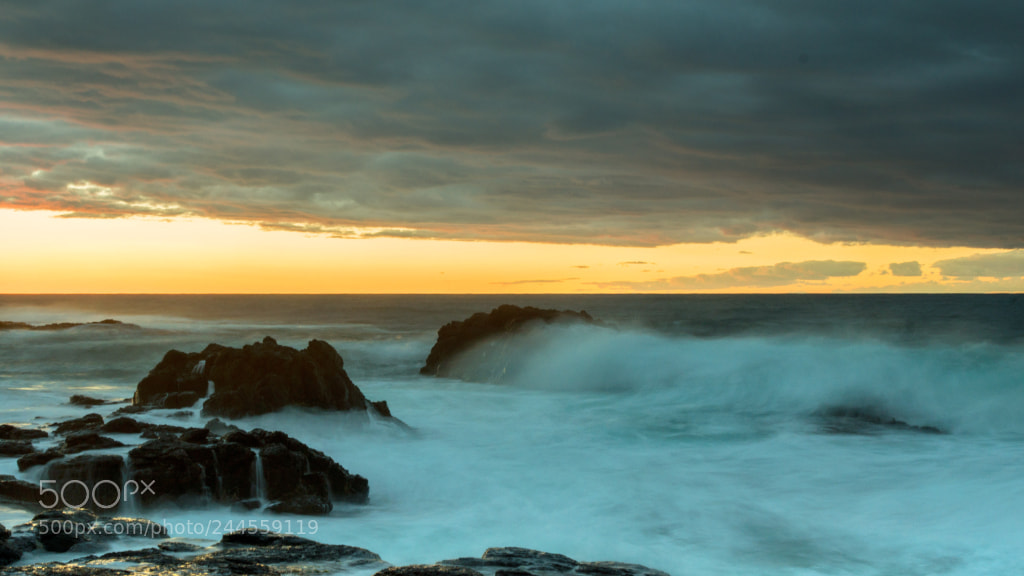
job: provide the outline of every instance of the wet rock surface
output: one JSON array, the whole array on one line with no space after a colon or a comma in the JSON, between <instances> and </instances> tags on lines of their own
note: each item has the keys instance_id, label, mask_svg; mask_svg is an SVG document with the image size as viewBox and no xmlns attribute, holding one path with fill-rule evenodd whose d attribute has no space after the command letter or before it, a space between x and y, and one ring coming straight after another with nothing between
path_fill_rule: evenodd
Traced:
<instances>
[{"instance_id":1,"label":"wet rock surface","mask_svg":"<svg viewBox=\"0 0 1024 576\"><path fill-rule=\"evenodd\" d=\"M216 436L207 428L193 428L184 431L179 437L163 436L134 448L128 453L133 473L131 479L139 483L153 484L157 487L152 493L140 494L141 504L152 505L169 502L185 504L211 500L227 504L249 502L258 495L271 501L268 511L301 514L325 514L333 510L333 501L366 502L369 488L365 478L351 473L328 456L281 432L273 432L257 429L251 431L231 430L223 436ZM254 491L262 484L267 493L259 495ZM262 466L256 466L257 456L261 460Z\"/></svg>"},{"instance_id":2,"label":"wet rock surface","mask_svg":"<svg viewBox=\"0 0 1024 576\"><path fill-rule=\"evenodd\" d=\"M502 305L487 313L477 313L461 321L453 321L439 329L437 339L420 371L421 375L450 376L453 361L457 356L478 344L493 338L511 335L534 323L595 323L594 319L585 311L558 310Z\"/></svg>"}]
</instances>

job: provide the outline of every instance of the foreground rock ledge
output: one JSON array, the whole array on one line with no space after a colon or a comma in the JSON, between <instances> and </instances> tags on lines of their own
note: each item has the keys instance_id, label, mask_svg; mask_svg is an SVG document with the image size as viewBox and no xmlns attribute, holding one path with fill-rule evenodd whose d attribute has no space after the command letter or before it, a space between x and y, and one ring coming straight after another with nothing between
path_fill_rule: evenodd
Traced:
<instances>
[{"instance_id":1,"label":"foreground rock ledge","mask_svg":"<svg viewBox=\"0 0 1024 576\"><path fill-rule=\"evenodd\" d=\"M173 540L161 542L158 547L129 551L87 556L65 563L52 562L8 568L4 573L37 576L50 576L74 574L104 576L136 574L204 576L218 574L246 574L319 573L330 574L357 571L365 573L376 569L376 576L541 576L552 574L618 576L669 576L664 572L640 565L614 562L579 562L565 556L521 548L493 548L486 551L481 558L462 558L429 565L390 566L373 552L357 547L324 544L301 537L258 530L233 532L224 535L219 544L204 548ZM116 563L117 569L105 567Z\"/></svg>"},{"instance_id":2,"label":"foreground rock ledge","mask_svg":"<svg viewBox=\"0 0 1024 576\"><path fill-rule=\"evenodd\" d=\"M585 311L558 310L510 305L502 305L487 313L477 313L464 320L450 322L439 329L437 339L420 371L423 375L449 376L452 362L456 356L482 341L495 337L513 334L521 330L529 324L540 322L548 324L553 323L595 323L594 319Z\"/></svg>"},{"instance_id":3,"label":"foreground rock ledge","mask_svg":"<svg viewBox=\"0 0 1024 576\"><path fill-rule=\"evenodd\" d=\"M239 349L211 343L200 353L187 353L176 350L169 351L157 366L138 384L132 405L156 408L188 408L209 394L202 407L203 415L237 418L268 413L290 406L342 411L355 410L372 410L384 416L390 416L386 403L368 401L344 370L343 359L331 345L321 340L311 340L304 350L283 346L268 336L261 341Z\"/></svg>"}]
</instances>

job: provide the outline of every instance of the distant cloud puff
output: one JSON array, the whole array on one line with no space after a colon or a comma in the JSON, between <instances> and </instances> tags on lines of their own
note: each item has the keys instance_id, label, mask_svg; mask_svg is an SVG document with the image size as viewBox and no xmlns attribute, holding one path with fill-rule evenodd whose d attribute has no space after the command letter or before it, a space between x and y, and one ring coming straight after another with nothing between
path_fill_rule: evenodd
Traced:
<instances>
[{"instance_id":1,"label":"distant cloud puff","mask_svg":"<svg viewBox=\"0 0 1024 576\"><path fill-rule=\"evenodd\" d=\"M945 276L966 279L972 279L982 277L988 277L1002 279L1024 277L1024 248L1000 253L990 254L977 254L966 257L935 262L934 266Z\"/></svg>"},{"instance_id":2,"label":"distant cloud puff","mask_svg":"<svg viewBox=\"0 0 1024 576\"><path fill-rule=\"evenodd\" d=\"M919 262L915 261L908 261L910 262L892 263L889 265L889 269L894 276L909 277L922 276L922 271Z\"/></svg>"},{"instance_id":3,"label":"distant cloud puff","mask_svg":"<svg viewBox=\"0 0 1024 576\"><path fill-rule=\"evenodd\" d=\"M689 290L768 287L788 285L806 281L822 281L830 278L855 276L866 270L866 263L850 261L818 260L817 261L785 262L767 266L747 267L734 268L720 273L684 276L647 282L621 282L601 283L605 287L625 287L641 290Z\"/></svg>"}]
</instances>

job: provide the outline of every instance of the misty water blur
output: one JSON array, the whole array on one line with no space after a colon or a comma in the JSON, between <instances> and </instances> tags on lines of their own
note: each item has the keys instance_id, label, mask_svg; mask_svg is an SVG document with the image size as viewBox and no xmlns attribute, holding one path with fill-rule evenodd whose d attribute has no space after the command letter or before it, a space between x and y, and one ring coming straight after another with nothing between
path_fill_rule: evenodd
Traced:
<instances>
[{"instance_id":1,"label":"misty water blur","mask_svg":"<svg viewBox=\"0 0 1024 576\"><path fill-rule=\"evenodd\" d=\"M0 300L0 319L37 322L114 317L141 327L102 330L84 326L60 333L0 332L1 421L35 423L85 413L65 403L72 392L122 399L170 347L196 351L212 341L238 346L272 334L283 344L303 347L309 338L325 338L338 348L353 379L371 399L387 399L394 414L416 429L412 434L382 423L355 422L343 415L292 410L234 422L241 426L284 430L371 480L371 504L339 507L320 523L316 540L367 547L395 564L481 554L487 546L527 546L582 559L637 562L677 574L981 574L1021 572L1024 461L1019 456L1024 436L1024 393L1019 301L1006 299L859 299L734 297L730 299L517 297L516 303L588 310L607 326L552 326L472 351L458 365L466 380L428 378L416 374L441 324L506 301L507 297L441 297L378 297L271 297L259 306L225 297L215 303L184 297L93 300L77 306L69 296L62 302ZM823 407L867 406L912 425L940 427L948 435L873 428L862 434L829 434L820 417ZM158 510L147 515L158 520L248 518L221 507L202 511ZM183 420L156 412L143 417L190 426L206 422L198 413Z\"/></svg>"}]
</instances>

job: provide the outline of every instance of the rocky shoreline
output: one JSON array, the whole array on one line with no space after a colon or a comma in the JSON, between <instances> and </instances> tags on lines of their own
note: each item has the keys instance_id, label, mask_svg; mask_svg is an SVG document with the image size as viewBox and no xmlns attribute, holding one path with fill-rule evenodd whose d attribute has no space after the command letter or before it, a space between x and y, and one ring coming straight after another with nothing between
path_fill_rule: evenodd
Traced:
<instances>
[{"instance_id":1,"label":"rocky shoreline","mask_svg":"<svg viewBox=\"0 0 1024 576\"><path fill-rule=\"evenodd\" d=\"M236 575L322 574L353 573L386 576L543 576L555 574L566 575L637 576L669 576L663 572L640 565L615 562L581 562L562 555L515 547L489 548L478 558L467 557L439 561L429 565L392 566L371 550L343 545L325 544L297 536L255 529L234 531L223 535L218 543L205 546L168 538L166 534L154 533L151 537L158 542L155 546L132 550L86 555L67 562L48 562L10 567L0 570L2 574L33 576L83 575L88 576L164 575L191 576ZM0 533L0 557L12 546L23 545L25 531L14 534L3 529ZM102 520L93 525L100 532L120 521L122 526L134 525L148 528L145 520ZM33 522L32 530L37 533L51 518L43 518ZM68 539L61 535L48 540Z\"/></svg>"},{"instance_id":2,"label":"rocky shoreline","mask_svg":"<svg viewBox=\"0 0 1024 576\"><path fill-rule=\"evenodd\" d=\"M617 576L666 576L661 572L637 565L608 562L579 562L562 555L520 548L491 548L480 557L443 560L431 565L392 566L372 551L254 528L262 519L243 530L227 531L219 542L203 545L184 538L171 538L168 528L135 514L169 505L186 508L224 505L234 512L256 512L317 517L330 513L335 502L358 505L369 500L369 482L322 453L281 431L245 430L220 420L263 414L290 407L362 414L406 430L411 429L392 415L386 401L369 401L347 375L341 355L326 342L312 339L304 350L281 346L270 337L238 349L212 343L200 352L171 351L139 382L129 405L76 394L68 404L86 409L113 406L107 415L95 412L36 428L0 424L0 457L17 458L18 470L41 478L39 485L13 476L0 476L0 501L37 512L31 521L8 529L0 525L0 565L8 565L0 573L42 576L62 574L105 575L152 574L185 575L316 573L353 572L384 575L539 576L550 574L597 574ZM427 364L437 376L456 355L487 339L511 334L534 322L594 321L586 314L505 306L443 327ZM191 409L196 407L211 419L201 428L145 421L145 412ZM34 556L47 553L82 554L73 560L30 563ZM36 327L5 322L4 329L65 329L83 325L67 323ZM145 538L154 543L134 550L105 551L128 545L124 537ZM95 325L120 326L118 321L106 320ZM132 510L132 516L117 516L120 509ZM129 500L127 487L135 489Z\"/></svg>"}]
</instances>

